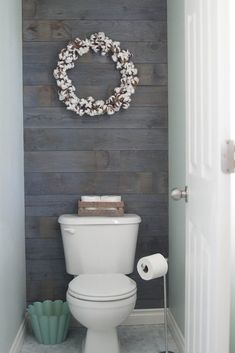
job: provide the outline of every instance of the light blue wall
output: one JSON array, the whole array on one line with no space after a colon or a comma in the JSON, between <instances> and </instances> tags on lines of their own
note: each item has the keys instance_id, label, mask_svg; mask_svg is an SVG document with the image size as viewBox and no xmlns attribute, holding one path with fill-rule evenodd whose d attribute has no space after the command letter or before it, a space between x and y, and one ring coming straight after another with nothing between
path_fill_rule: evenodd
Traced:
<instances>
[{"instance_id":1,"label":"light blue wall","mask_svg":"<svg viewBox=\"0 0 235 353\"><path fill-rule=\"evenodd\" d=\"M169 189L176 187L184 188L185 184L185 90L184 86L185 74L184 49L184 0L168 0L168 58L168 84L169 94L168 98L169 110ZM169 303L170 309L180 329L184 334L185 297L185 204L183 200L176 202L170 199L169 202Z\"/></svg>"},{"instance_id":2,"label":"light blue wall","mask_svg":"<svg viewBox=\"0 0 235 353\"><path fill-rule=\"evenodd\" d=\"M0 353L8 353L21 323L23 319L25 307L25 277L24 224L24 191L23 168L23 141L22 96L22 59L21 0L0 0L0 41L1 45L0 54L0 130Z\"/></svg>"}]
</instances>

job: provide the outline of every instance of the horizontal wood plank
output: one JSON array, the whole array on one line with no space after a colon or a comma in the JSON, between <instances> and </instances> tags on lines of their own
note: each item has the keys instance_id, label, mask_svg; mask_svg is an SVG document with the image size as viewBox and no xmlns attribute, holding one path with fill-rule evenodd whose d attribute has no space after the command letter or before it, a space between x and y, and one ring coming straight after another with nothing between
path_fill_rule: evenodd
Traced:
<instances>
[{"instance_id":1,"label":"horizontal wood plank","mask_svg":"<svg viewBox=\"0 0 235 353\"><path fill-rule=\"evenodd\" d=\"M79 19L83 20L87 19L91 20L95 19L115 19L126 20L124 19L133 20L166 20L167 11L166 4L166 0L118 0L120 1L112 0L101 0L98 5L94 0L79 1L75 0L69 0L69 3L65 5L64 0L23 0L23 14L25 19Z\"/></svg>"},{"instance_id":2,"label":"horizontal wood plank","mask_svg":"<svg viewBox=\"0 0 235 353\"><path fill-rule=\"evenodd\" d=\"M61 233L60 228L58 222L58 217L64 213L60 213L53 217L49 217L48 215L44 217L40 216L34 216L26 215L26 238L54 239L58 238L58 241L61 242ZM165 237L167 240L167 230L168 232L167 217L168 217L167 212L160 212L160 206L157 202L156 206L159 211L154 214L156 215L146 214L148 215L138 213L141 217L142 220L140 225L139 236L140 241L144 241L146 237ZM68 213L78 213L72 209L66 212ZM138 207L135 212L137 214ZM145 247L148 245L146 243Z\"/></svg>"},{"instance_id":3,"label":"horizontal wood plank","mask_svg":"<svg viewBox=\"0 0 235 353\"><path fill-rule=\"evenodd\" d=\"M128 49L133 55L132 61L137 64L140 63L167 63L167 42L163 40L159 42L133 42L123 41L121 44L122 49ZM58 55L61 50L67 45L67 41L60 42L24 42L23 53L24 63L50 63L56 65L58 59ZM81 63L89 63L93 62L104 63L109 63L111 59L110 59L109 55L103 56L90 52L85 55L79 57L78 62Z\"/></svg>"},{"instance_id":4,"label":"horizontal wood plank","mask_svg":"<svg viewBox=\"0 0 235 353\"><path fill-rule=\"evenodd\" d=\"M73 80L73 83L79 92L80 86L91 85L99 86L101 83L105 82L109 86L113 85L113 87L120 85L120 73L116 69L114 64L111 62L108 64L89 64L81 63L68 73L69 77ZM55 85L55 80L53 76L53 70L55 67L55 63L49 65L45 63L32 63L28 64L24 64L24 85ZM136 67L138 70L138 76L140 80L139 86L154 86L167 85L167 64L137 64Z\"/></svg>"},{"instance_id":5,"label":"horizontal wood plank","mask_svg":"<svg viewBox=\"0 0 235 353\"><path fill-rule=\"evenodd\" d=\"M62 107L65 105L59 101L56 86L43 85L31 86L26 85L24 88L24 103L25 107ZM167 86L141 86L136 88L136 91L132 98L131 106L144 106L148 107L161 106L167 106ZM79 93L80 97L85 97L92 96L96 99L107 99L113 92L113 85L108 86L105 85L101 86L80 86Z\"/></svg>"},{"instance_id":6,"label":"horizontal wood plank","mask_svg":"<svg viewBox=\"0 0 235 353\"><path fill-rule=\"evenodd\" d=\"M167 173L162 171L157 172L159 173L143 172L136 173L132 172L119 172L73 173L25 173L25 186L26 194L28 195L67 194L73 194L77 192L85 194L94 194L92 193L105 194L110 193L110 189L115 194L120 194L124 193L128 194L145 193L161 193L165 194L167 191Z\"/></svg>"},{"instance_id":7,"label":"horizontal wood plank","mask_svg":"<svg viewBox=\"0 0 235 353\"><path fill-rule=\"evenodd\" d=\"M167 129L155 129L151 130L137 129L133 131L128 129L106 129L102 131L101 129L52 129L39 129L27 128L25 131L25 151L67 151L106 150L167 150Z\"/></svg>"},{"instance_id":8,"label":"horizontal wood plank","mask_svg":"<svg viewBox=\"0 0 235 353\"><path fill-rule=\"evenodd\" d=\"M131 106L128 110L122 110L111 117L106 115L100 117L95 119L89 119L75 115L73 112L67 111L64 107L58 108L54 107L50 108L41 107L37 108L29 108L25 107L24 112L24 125L26 129L31 127L38 128L63 128L61 129L72 128L84 129L92 128L103 129L130 128L132 129L139 128L143 129L166 128L168 124L167 119L167 107L135 107Z\"/></svg>"},{"instance_id":9,"label":"horizontal wood plank","mask_svg":"<svg viewBox=\"0 0 235 353\"><path fill-rule=\"evenodd\" d=\"M118 41L134 41L139 42L150 41L155 42L166 41L167 23L163 21L159 22L155 20L153 21L138 21L122 20L120 21L108 20L43 20L23 20L23 37L24 41L57 41L70 40L76 37L83 39L88 38L90 34L102 31L113 40Z\"/></svg>"},{"instance_id":10,"label":"horizontal wood plank","mask_svg":"<svg viewBox=\"0 0 235 353\"><path fill-rule=\"evenodd\" d=\"M131 171L138 172L163 170L167 172L168 164L167 151L47 151L43 152L25 152L25 172L79 172L112 171L124 171L122 172Z\"/></svg>"},{"instance_id":11,"label":"horizontal wood plank","mask_svg":"<svg viewBox=\"0 0 235 353\"><path fill-rule=\"evenodd\" d=\"M26 208L26 217L57 217L62 214L71 213L77 213L77 204L81 197L80 193L73 195L30 195L26 196L25 200ZM122 194L122 198L125 203L125 211L128 213L136 213L142 216L156 216L167 215L168 211L168 194Z\"/></svg>"}]
</instances>

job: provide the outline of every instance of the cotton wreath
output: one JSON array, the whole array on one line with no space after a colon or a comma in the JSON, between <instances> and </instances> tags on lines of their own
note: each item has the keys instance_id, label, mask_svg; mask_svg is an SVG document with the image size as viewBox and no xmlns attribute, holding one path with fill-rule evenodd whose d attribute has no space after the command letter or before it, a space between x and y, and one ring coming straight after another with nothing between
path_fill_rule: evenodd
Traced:
<instances>
[{"instance_id":1,"label":"cotton wreath","mask_svg":"<svg viewBox=\"0 0 235 353\"><path fill-rule=\"evenodd\" d=\"M99 116L106 113L111 115L120 110L120 108L127 109L130 105L131 99L131 95L135 93L135 87L138 83L139 79L137 76L138 71L131 60L132 54L127 50L122 50L120 47L120 42L113 41L102 32L91 34L89 39L82 40L77 38L68 43L67 47L62 49L59 55L59 60L54 71L54 75L59 89L58 93L60 102L61 100L66 106L67 110L70 110L81 116L85 114L92 116ZM80 98L76 95L76 89L73 84L71 79L68 77L67 70L74 68L76 60L81 56L89 52L91 48L94 53L99 53L103 56L110 54L112 59L116 66L116 69L120 71L120 86L115 88L112 95L104 101L102 100L96 100L92 97Z\"/></svg>"}]
</instances>

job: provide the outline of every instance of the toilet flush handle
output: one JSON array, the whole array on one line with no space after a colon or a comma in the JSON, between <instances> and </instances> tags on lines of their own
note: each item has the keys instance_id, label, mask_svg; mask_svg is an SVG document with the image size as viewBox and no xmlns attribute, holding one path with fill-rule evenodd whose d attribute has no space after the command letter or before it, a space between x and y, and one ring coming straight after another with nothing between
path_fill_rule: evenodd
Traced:
<instances>
[{"instance_id":1,"label":"toilet flush handle","mask_svg":"<svg viewBox=\"0 0 235 353\"><path fill-rule=\"evenodd\" d=\"M76 232L75 231L73 228L64 228L64 231L69 234L72 235Z\"/></svg>"}]
</instances>

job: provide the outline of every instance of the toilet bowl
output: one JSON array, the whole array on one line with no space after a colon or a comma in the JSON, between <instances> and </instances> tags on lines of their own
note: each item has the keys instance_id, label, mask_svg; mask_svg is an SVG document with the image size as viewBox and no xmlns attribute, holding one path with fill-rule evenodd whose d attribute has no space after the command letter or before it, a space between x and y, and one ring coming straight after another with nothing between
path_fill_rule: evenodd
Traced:
<instances>
[{"instance_id":1,"label":"toilet bowl","mask_svg":"<svg viewBox=\"0 0 235 353\"><path fill-rule=\"evenodd\" d=\"M67 294L67 300L71 313L75 319L88 328L83 348L83 353L95 353L99 352L106 353L120 353L116 327L126 319L133 310L136 302L136 283L128 277L122 274L115 273L113 274L84 274L77 277L70 282Z\"/></svg>"}]
</instances>

